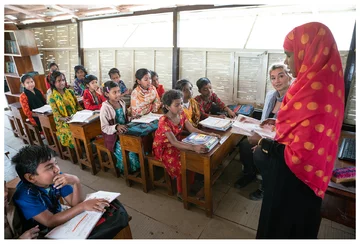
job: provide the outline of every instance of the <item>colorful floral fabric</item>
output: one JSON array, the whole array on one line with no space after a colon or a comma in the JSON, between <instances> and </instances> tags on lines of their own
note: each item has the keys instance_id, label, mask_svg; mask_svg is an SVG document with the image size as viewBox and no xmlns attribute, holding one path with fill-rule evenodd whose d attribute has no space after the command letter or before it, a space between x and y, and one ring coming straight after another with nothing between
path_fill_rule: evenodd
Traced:
<instances>
[{"instance_id":1,"label":"colorful floral fabric","mask_svg":"<svg viewBox=\"0 0 360 244\"><path fill-rule=\"evenodd\" d=\"M166 116L162 116L159 121L158 128L155 133L155 137L153 143L153 153L159 160L163 162L165 168L168 173L172 178L179 177L181 173L180 151L170 143L165 134L167 132L172 132L177 139L181 141L181 133L184 127L185 123L187 119L185 114L182 112L180 116L180 124L176 125Z\"/></svg>"},{"instance_id":2,"label":"colorful floral fabric","mask_svg":"<svg viewBox=\"0 0 360 244\"><path fill-rule=\"evenodd\" d=\"M284 155L286 163L293 173L313 190L317 196L323 198L332 174L344 115L344 76L339 52L333 36L328 27L320 23L313 22L295 28L287 35L284 44L284 49L293 53L297 77L287 92L277 116L276 125L276 141L286 145Z\"/></svg>"},{"instance_id":3,"label":"colorful floral fabric","mask_svg":"<svg viewBox=\"0 0 360 244\"><path fill-rule=\"evenodd\" d=\"M212 106L212 103L214 103L221 109L219 110L224 110L224 109L226 106L225 105L215 93L212 93L210 97L207 101L203 100L202 96L200 95L196 96L195 99L198 102L200 110L201 115L201 119L204 119L208 117Z\"/></svg>"},{"instance_id":4,"label":"colorful floral fabric","mask_svg":"<svg viewBox=\"0 0 360 244\"><path fill-rule=\"evenodd\" d=\"M187 118L191 124L195 127L197 127L200 120L200 110L199 105L195 99L194 98L190 98L189 103L189 108L187 108L184 106L183 105L183 110Z\"/></svg>"},{"instance_id":5,"label":"colorful floral fabric","mask_svg":"<svg viewBox=\"0 0 360 244\"><path fill-rule=\"evenodd\" d=\"M161 103L155 87L151 85L149 89L148 90L142 89L139 85L132 91L131 96L131 111L132 117L134 117L140 115L145 115L151 112L156 112L159 110Z\"/></svg>"}]
</instances>

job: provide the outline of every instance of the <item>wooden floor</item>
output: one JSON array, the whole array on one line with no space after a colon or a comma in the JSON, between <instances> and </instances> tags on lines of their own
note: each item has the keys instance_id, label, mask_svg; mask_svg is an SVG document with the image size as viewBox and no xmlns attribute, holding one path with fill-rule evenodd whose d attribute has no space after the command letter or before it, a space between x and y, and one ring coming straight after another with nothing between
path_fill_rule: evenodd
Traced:
<instances>
[{"instance_id":1,"label":"wooden floor","mask_svg":"<svg viewBox=\"0 0 360 244\"><path fill-rule=\"evenodd\" d=\"M134 239L255 239L261 205L261 201L253 201L248 199L249 193L257 189L258 183L254 182L240 191L232 187L241 171L241 165L238 154L215 184L213 193L214 207L214 218L205 217L205 211L196 207L185 210L182 203L174 197L168 197L166 189L158 189L144 193L140 185L135 184L131 187L126 186L124 178L115 178L111 172L100 172L94 176L87 170L81 170L79 165L75 165L69 161L65 161L57 158L62 172L78 175L82 183L84 194L100 190L114 191L122 193L119 199L133 218L130 224ZM355 239L355 230L323 218L318 236L321 239ZM10 159L24 145L20 139L14 137L10 129L9 123L5 119L4 143L5 150L9 151ZM6 181L13 179L16 175L14 168L5 156L4 168Z\"/></svg>"}]
</instances>

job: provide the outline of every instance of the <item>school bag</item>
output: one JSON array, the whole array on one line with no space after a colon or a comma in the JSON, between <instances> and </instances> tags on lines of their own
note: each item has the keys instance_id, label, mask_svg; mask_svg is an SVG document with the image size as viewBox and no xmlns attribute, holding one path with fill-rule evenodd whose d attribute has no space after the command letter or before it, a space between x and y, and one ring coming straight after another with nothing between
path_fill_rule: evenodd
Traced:
<instances>
[{"instance_id":1,"label":"school bag","mask_svg":"<svg viewBox=\"0 0 360 244\"><path fill-rule=\"evenodd\" d=\"M158 127L158 120L156 120L149 123L139 123L131 122L127 124L127 132L124 134L127 134L137 136L145 136L155 131Z\"/></svg>"}]
</instances>

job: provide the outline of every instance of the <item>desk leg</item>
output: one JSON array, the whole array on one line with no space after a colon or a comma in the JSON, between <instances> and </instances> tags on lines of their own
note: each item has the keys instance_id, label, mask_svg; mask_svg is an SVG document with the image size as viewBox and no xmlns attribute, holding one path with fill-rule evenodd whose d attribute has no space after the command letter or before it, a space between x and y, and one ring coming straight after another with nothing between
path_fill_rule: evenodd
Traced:
<instances>
[{"instance_id":1,"label":"desk leg","mask_svg":"<svg viewBox=\"0 0 360 244\"><path fill-rule=\"evenodd\" d=\"M212 217L213 209L212 197L211 180L211 168L210 161L209 159L204 162L204 184L205 202L205 209L207 217Z\"/></svg>"},{"instance_id":2,"label":"desk leg","mask_svg":"<svg viewBox=\"0 0 360 244\"><path fill-rule=\"evenodd\" d=\"M84 142L85 152L86 150L86 156L85 160L88 160L91 170L91 172L94 176L97 173L96 168L95 162L94 160L94 156L92 150L92 146L89 140L86 139Z\"/></svg>"},{"instance_id":3,"label":"desk leg","mask_svg":"<svg viewBox=\"0 0 360 244\"><path fill-rule=\"evenodd\" d=\"M186 162L185 153L181 152L181 166L182 184L182 191L183 204L185 209L189 209L188 198L188 187L187 182L188 184L187 173L187 167Z\"/></svg>"},{"instance_id":4,"label":"desk leg","mask_svg":"<svg viewBox=\"0 0 360 244\"><path fill-rule=\"evenodd\" d=\"M75 147L76 154L78 161L80 164L80 168L83 169L85 168L83 164L81 162L83 153L82 148L80 143L80 139L76 138L73 138L74 147Z\"/></svg>"},{"instance_id":5,"label":"desk leg","mask_svg":"<svg viewBox=\"0 0 360 244\"><path fill-rule=\"evenodd\" d=\"M142 183L143 187L143 191L146 193L148 192L147 181L145 166L145 163L144 156L143 152L141 152L137 155L139 155L140 168L141 174Z\"/></svg>"},{"instance_id":6,"label":"desk leg","mask_svg":"<svg viewBox=\"0 0 360 244\"><path fill-rule=\"evenodd\" d=\"M127 186L131 187L131 182L128 177L129 175L129 169L128 162L130 161L129 156L129 152L125 150L123 146L121 147L123 159L124 171L124 175L126 182Z\"/></svg>"}]
</instances>

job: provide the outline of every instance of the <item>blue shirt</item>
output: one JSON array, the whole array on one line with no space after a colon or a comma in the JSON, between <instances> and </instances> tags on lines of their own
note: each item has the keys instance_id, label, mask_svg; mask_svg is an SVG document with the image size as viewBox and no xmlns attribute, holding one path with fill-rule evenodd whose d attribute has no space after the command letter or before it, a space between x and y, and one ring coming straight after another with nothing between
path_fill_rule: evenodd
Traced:
<instances>
[{"instance_id":1,"label":"blue shirt","mask_svg":"<svg viewBox=\"0 0 360 244\"><path fill-rule=\"evenodd\" d=\"M123 93L127 91L128 90L125 84L121 79L119 82L119 85L121 93Z\"/></svg>"},{"instance_id":2,"label":"blue shirt","mask_svg":"<svg viewBox=\"0 0 360 244\"><path fill-rule=\"evenodd\" d=\"M53 184L48 187L47 189L33 185L33 184L20 181L16 188L13 199L18 208L20 209L23 216L26 219L27 223L23 223L27 226L31 226L32 227L36 225L36 221L32 219L35 216L47 210L48 210L54 214L61 212L61 207L59 199L61 197L65 197L69 195L74 191L71 185L67 185L59 189L55 189Z\"/></svg>"}]
</instances>

